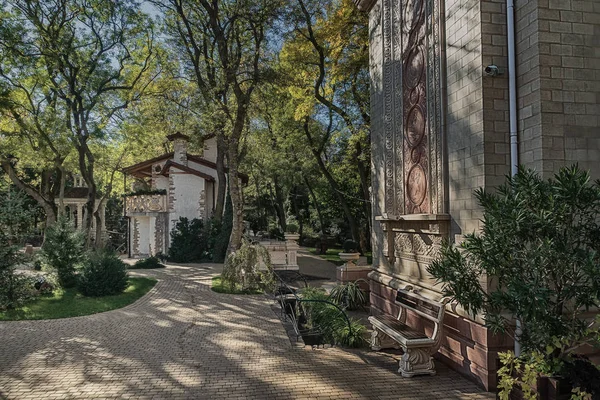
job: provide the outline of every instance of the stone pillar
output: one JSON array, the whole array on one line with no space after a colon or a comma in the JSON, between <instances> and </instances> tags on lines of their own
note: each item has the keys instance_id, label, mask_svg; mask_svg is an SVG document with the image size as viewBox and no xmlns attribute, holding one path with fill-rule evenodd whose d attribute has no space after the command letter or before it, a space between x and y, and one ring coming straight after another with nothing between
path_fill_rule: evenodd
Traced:
<instances>
[{"instance_id":1,"label":"stone pillar","mask_svg":"<svg viewBox=\"0 0 600 400\"><path fill-rule=\"evenodd\" d=\"M286 269L293 270L298 270L299 268L297 261L297 252L299 248L297 241L301 235L295 234L289 234L285 233L286 245L286 250L287 262Z\"/></svg>"},{"instance_id":2,"label":"stone pillar","mask_svg":"<svg viewBox=\"0 0 600 400\"><path fill-rule=\"evenodd\" d=\"M77 204L77 229L80 230L82 229L83 219L83 208L82 204Z\"/></svg>"}]
</instances>

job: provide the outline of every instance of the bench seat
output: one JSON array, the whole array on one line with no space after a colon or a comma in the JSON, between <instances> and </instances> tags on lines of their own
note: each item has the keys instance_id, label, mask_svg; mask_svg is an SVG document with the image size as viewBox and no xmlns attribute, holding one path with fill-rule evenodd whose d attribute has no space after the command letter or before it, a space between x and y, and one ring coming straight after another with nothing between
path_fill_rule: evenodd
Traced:
<instances>
[{"instance_id":1,"label":"bench seat","mask_svg":"<svg viewBox=\"0 0 600 400\"><path fill-rule=\"evenodd\" d=\"M434 344L434 340L430 338L423 333L413 329L395 318L387 315L370 316L369 319L371 324L399 343L404 347L432 346Z\"/></svg>"},{"instance_id":2,"label":"bench seat","mask_svg":"<svg viewBox=\"0 0 600 400\"><path fill-rule=\"evenodd\" d=\"M399 362L399 371L403 377L410 377L424 374L435 375L436 371L432 356L439 348L442 336L445 305L449 299L445 298L438 302L420 295L410 285L402 289L398 289L395 302L400 308L400 312L397 318L387 315L370 316L369 320L373 327L371 342L371 348L377 351L387 347L402 348L404 352ZM407 310L433 323L434 327L431 337L405 324Z\"/></svg>"}]
</instances>

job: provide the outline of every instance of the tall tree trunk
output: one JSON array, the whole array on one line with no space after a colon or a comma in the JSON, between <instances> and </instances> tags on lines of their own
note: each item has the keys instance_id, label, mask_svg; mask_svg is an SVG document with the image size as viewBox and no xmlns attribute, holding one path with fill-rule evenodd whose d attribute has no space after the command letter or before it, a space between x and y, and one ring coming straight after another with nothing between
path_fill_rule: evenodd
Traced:
<instances>
[{"instance_id":1,"label":"tall tree trunk","mask_svg":"<svg viewBox=\"0 0 600 400\"><path fill-rule=\"evenodd\" d=\"M303 179L308 189L318 216L320 225L320 229L322 234L325 235L325 230L324 219L322 213L321 208L316 198L316 196L306 176L304 175L303 174Z\"/></svg>"},{"instance_id":2,"label":"tall tree trunk","mask_svg":"<svg viewBox=\"0 0 600 400\"><path fill-rule=\"evenodd\" d=\"M215 219L221 221L223 216L227 189L227 181L225 169L225 157L227 153L227 148L224 134L222 131L216 134L217 144L217 156L216 165L218 182L216 203L215 210Z\"/></svg>"},{"instance_id":3,"label":"tall tree trunk","mask_svg":"<svg viewBox=\"0 0 600 400\"><path fill-rule=\"evenodd\" d=\"M236 136L234 131L228 145L227 157L229 170L228 175L228 179L230 195L232 203L233 213L232 229L227 253L229 254L238 249L241 245L241 241L243 233L243 200L241 183L238 174L238 159L239 135Z\"/></svg>"},{"instance_id":4,"label":"tall tree trunk","mask_svg":"<svg viewBox=\"0 0 600 400\"><path fill-rule=\"evenodd\" d=\"M275 189L275 207L277 215L282 232L286 232L287 225L286 223L285 208L281 185L279 184L279 180L277 175L273 176L273 181Z\"/></svg>"}]
</instances>

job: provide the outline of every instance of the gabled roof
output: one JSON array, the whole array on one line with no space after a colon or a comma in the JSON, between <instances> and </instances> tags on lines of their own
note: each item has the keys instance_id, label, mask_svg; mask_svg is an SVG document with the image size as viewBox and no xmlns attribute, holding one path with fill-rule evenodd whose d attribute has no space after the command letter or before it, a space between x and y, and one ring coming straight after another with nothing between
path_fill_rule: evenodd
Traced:
<instances>
[{"instance_id":1,"label":"gabled roof","mask_svg":"<svg viewBox=\"0 0 600 400\"><path fill-rule=\"evenodd\" d=\"M189 167L182 164L177 163L172 160L170 160L165 163L160 173L161 175L168 176L170 173L171 167L174 167L183 171L199 177L203 178L208 181L214 182L216 180L211 176L202 172Z\"/></svg>"},{"instance_id":2,"label":"gabled roof","mask_svg":"<svg viewBox=\"0 0 600 400\"><path fill-rule=\"evenodd\" d=\"M121 171L126 174L141 178L150 177L152 176L151 168L153 164L166 160L172 161L174 154L175 153L171 152L124 168ZM187 159L194 162L212 169L217 170L217 166L216 163L209 161L197 155L187 154ZM244 184L248 183L249 179L248 175L239 172L238 175ZM202 173L187 166L190 171L185 172L195 171L194 174L201 176L195 173ZM178 164L177 168L184 167L182 164ZM228 168L225 166L225 172L228 172ZM174 162L170 165L177 164L177 163ZM159 173L163 174L163 170ZM211 176L210 179L215 180ZM205 174L204 174L206 176L210 176Z\"/></svg>"}]
</instances>

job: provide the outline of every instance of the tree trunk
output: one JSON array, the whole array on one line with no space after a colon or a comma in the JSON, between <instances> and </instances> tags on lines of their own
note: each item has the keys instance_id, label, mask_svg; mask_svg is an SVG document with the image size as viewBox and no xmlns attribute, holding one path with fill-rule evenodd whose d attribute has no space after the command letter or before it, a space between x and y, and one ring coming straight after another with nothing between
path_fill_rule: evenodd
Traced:
<instances>
[{"instance_id":1,"label":"tree trunk","mask_svg":"<svg viewBox=\"0 0 600 400\"><path fill-rule=\"evenodd\" d=\"M216 165L218 182L216 203L215 210L215 220L221 221L223 216L227 189L227 181L225 169L225 157L227 152L227 148L225 140L224 134L222 131L216 134L217 142L217 156Z\"/></svg>"},{"instance_id":2,"label":"tree trunk","mask_svg":"<svg viewBox=\"0 0 600 400\"><path fill-rule=\"evenodd\" d=\"M275 208L279 222L282 232L286 233L286 221L284 201L282 191L281 185L279 184L279 180L277 175L273 176L273 181L275 189Z\"/></svg>"},{"instance_id":3,"label":"tree trunk","mask_svg":"<svg viewBox=\"0 0 600 400\"><path fill-rule=\"evenodd\" d=\"M240 248L243 231L243 202L242 189L238 175L238 159L239 135L237 138L234 133L231 138L228 146L227 157L229 170L228 175L229 190L232 203L233 213L232 229L227 253L227 255Z\"/></svg>"},{"instance_id":4,"label":"tree trunk","mask_svg":"<svg viewBox=\"0 0 600 400\"><path fill-rule=\"evenodd\" d=\"M314 206L317 212L318 217L320 225L320 228L322 235L325 235L325 229L324 220L320 206L318 202L317 201L316 196L306 176L304 175L303 174L303 179L309 191L311 197L313 201Z\"/></svg>"}]
</instances>

